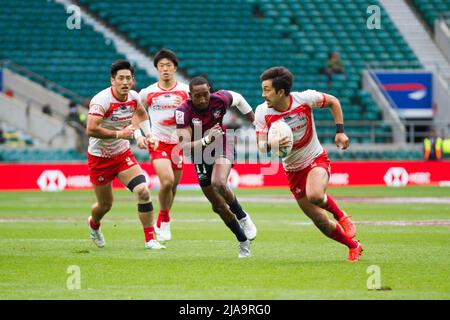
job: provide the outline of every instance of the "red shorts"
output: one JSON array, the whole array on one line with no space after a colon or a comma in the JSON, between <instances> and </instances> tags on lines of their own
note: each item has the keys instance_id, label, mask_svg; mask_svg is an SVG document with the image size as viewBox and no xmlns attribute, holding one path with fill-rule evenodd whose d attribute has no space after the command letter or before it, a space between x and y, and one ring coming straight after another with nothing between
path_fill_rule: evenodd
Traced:
<instances>
[{"instance_id":1,"label":"red shorts","mask_svg":"<svg viewBox=\"0 0 450 320\"><path fill-rule=\"evenodd\" d=\"M183 166L183 153L181 149L178 144L170 144L159 141L158 149L154 150L149 147L148 149L151 156L151 160L162 159L166 159L171 160L172 168L174 170L182 170Z\"/></svg>"},{"instance_id":2,"label":"red shorts","mask_svg":"<svg viewBox=\"0 0 450 320\"><path fill-rule=\"evenodd\" d=\"M288 180L289 187L295 198L297 200L305 196L306 194L306 185L308 173L315 167L320 167L324 168L327 172L330 177L330 161L327 154L325 150L323 153L313 160L313 162L307 167L299 171L287 172L286 173Z\"/></svg>"},{"instance_id":3,"label":"red shorts","mask_svg":"<svg viewBox=\"0 0 450 320\"><path fill-rule=\"evenodd\" d=\"M91 183L95 185L104 185L112 181L116 177L118 173L126 170L138 164L133 154L129 148L128 150L121 154L117 156L109 158L105 157L99 157L92 155L88 153L88 163L90 179Z\"/></svg>"}]
</instances>

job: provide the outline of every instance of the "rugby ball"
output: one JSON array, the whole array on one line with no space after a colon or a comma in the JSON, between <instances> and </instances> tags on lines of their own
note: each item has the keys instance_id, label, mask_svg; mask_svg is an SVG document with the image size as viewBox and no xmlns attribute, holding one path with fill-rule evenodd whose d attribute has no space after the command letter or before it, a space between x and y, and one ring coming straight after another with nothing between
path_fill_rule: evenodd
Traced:
<instances>
[{"instance_id":1,"label":"rugby ball","mask_svg":"<svg viewBox=\"0 0 450 320\"><path fill-rule=\"evenodd\" d=\"M271 124L269 129L268 136L268 142L271 147L271 152L279 157L283 158L287 156L291 150L293 145L293 134L291 129L289 125L283 120L279 120ZM291 145L284 147L278 147L279 141L286 137L287 137Z\"/></svg>"}]
</instances>

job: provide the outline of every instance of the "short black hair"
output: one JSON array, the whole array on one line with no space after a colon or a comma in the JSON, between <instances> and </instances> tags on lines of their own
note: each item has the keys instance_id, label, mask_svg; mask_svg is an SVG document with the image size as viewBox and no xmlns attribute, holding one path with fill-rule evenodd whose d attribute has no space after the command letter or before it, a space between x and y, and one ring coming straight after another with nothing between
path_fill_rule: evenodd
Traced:
<instances>
[{"instance_id":1,"label":"short black hair","mask_svg":"<svg viewBox=\"0 0 450 320\"><path fill-rule=\"evenodd\" d=\"M206 77L201 76L197 76L193 78L192 78L189 83L189 90L192 91L193 87L199 85L208 84L206 85L210 86L209 82Z\"/></svg>"},{"instance_id":2,"label":"short black hair","mask_svg":"<svg viewBox=\"0 0 450 320\"><path fill-rule=\"evenodd\" d=\"M126 60L118 60L114 62L113 62L110 67L110 74L112 78L114 78L119 70L121 70L125 69L130 70L131 73L134 77L134 67Z\"/></svg>"},{"instance_id":3,"label":"short black hair","mask_svg":"<svg viewBox=\"0 0 450 320\"><path fill-rule=\"evenodd\" d=\"M154 64L155 68L156 68L159 61L165 58L171 61L176 66L174 67L178 67L179 60L174 52L168 49L161 49L155 54L154 59Z\"/></svg>"},{"instance_id":4,"label":"short black hair","mask_svg":"<svg viewBox=\"0 0 450 320\"><path fill-rule=\"evenodd\" d=\"M273 67L268 69L262 73L260 77L261 81L272 80L272 85L277 93L281 89L283 89L286 96L290 94L293 81L293 76L291 72L286 68L281 66L279 67Z\"/></svg>"}]
</instances>

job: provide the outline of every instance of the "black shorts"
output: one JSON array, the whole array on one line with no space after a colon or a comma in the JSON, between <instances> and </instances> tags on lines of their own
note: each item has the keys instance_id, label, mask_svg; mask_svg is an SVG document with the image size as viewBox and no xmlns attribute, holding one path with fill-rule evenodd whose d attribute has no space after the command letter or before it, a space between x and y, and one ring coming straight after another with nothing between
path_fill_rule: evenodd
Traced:
<instances>
[{"instance_id":1,"label":"black shorts","mask_svg":"<svg viewBox=\"0 0 450 320\"><path fill-rule=\"evenodd\" d=\"M217 149L213 148L209 154L207 154L209 157L209 161L204 161L205 154L203 153L200 165L196 162L195 165L200 187L206 187L211 185L211 180L214 163L205 163L207 162L211 162L212 158L215 163L215 159L221 158L225 158L229 159L233 167L234 160L236 157L235 140L234 136L224 136L222 146ZM204 147L201 152L205 152ZM212 147L215 145L213 143ZM218 151L218 153L215 152Z\"/></svg>"},{"instance_id":2,"label":"black shorts","mask_svg":"<svg viewBox=\"0 0 450 320\"><path fill-rule=\"evenodd\" d=\"M214 164L207 164L204 163L200 164L195 164L195 166L199 183L200 187L206 187L211 185L211 180Z\"/></svg>"},{"instance_id":3,"label":"black shorts","mask_svg":"<svg viewBox=\"0 0 450 320\"><path fill-rule=\"evenodd\" d=\"M211 185L212 171L213 173L214 164L207 164L203 162L200 164L195 164L196 171L200 187L206 187ZM232 161L230 159L232 168L234 165Z\"/></svg>"}]
</instances>

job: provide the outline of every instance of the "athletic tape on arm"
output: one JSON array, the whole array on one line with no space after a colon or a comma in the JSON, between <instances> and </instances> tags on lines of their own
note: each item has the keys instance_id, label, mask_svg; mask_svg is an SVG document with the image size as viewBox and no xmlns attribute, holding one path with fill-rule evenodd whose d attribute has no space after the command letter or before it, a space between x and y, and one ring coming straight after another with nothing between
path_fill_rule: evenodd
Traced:
<instances>
[{"instance_id":1,"label":"athletic tape on arm","mask_svg":"<svg viewBox=\"0 0 450 320\"><path fill-rule=\"evenodd\" d=\"M233 99L233 101L232 105L237 107L242 114L246 114L253 110L252 109L252 108L241 94L228 90L228 92L232 95Z\"/></svg>"},{"instance_id":2,"label":"athletic tape on arm","mask_svg":"<svg viewBox=\"0 0 450 320\"><path fill-rule=\"evenodd\" d=\"M150 122L149 120L146 120L141 122L140 123L139 125L140 127L144 133L145 136L149 135L150 133L151 135Z\"/></svg>"}]
</instances>

